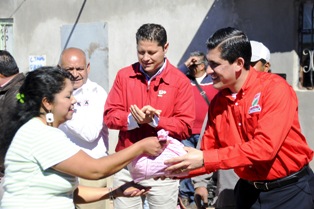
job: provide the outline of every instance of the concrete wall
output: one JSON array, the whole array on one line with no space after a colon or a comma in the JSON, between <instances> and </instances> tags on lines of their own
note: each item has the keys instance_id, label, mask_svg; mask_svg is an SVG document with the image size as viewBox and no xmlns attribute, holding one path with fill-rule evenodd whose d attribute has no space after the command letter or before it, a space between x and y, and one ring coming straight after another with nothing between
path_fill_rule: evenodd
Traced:
<instances>
[{"instance_id":1,"label":"concrete wall","mask_svg":"<svg viewBox=\"0 0 314 209\"><path fill-rule=\"evenodd\" d=\"M122 67L137 61L136 55L135 34L137 29L144 23L151 22L162 24L167 29L170 46L167 56L173 64L181 64L192 50L206 50L205 43L208 37L219 28L229 26L237 27L247 33L250 39L261 41L271 50L272 71L276 73L286 73L288 82L294 87L300 100L300 118L303 131L311 147L314 148L314 134L312 130L314 122L314 111L311 103L314 99L313 91L300 89L298 84L299 76L299 58L296 51L297 47L298 0L240 0L178 0L174 1L164 0L134 0L130 1L118 0L94 0L86 2L79 23L104 22L108 24L109 58L109 87L111 87L117 71ZM48 65L56 64L61 50L60 35L60 29L62 25L74 23L84 0L34 0L30 1L22 0L0 0L0 18L7 18L12 16L14 20L14 54L22 70L26 72L28 68L28 56L34 54L46 54ZM116 132L111 130L113 148L116 142ZM95 72L101 69L91 69Z\"/></svg>"}]
</instances>

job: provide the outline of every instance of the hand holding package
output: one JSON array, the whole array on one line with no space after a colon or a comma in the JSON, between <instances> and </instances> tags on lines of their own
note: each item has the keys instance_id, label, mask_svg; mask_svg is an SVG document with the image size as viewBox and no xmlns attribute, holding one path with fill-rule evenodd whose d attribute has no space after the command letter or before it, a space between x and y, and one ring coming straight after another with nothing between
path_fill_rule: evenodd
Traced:
<instances>
[{"instance_id":1,"label":"hand holding package","mask_svg":"<svg viewBox=\"0 0 314 209\"><path fill-rule=\"evenodd\" d=\"M164 161L169 159L183 155L187 153L184 149L184 145L180 142L172 137L168 136L168 131L162 129L157 132L158 138L161 141L166 139L168 144L160 155L156 157L144 155L141 155L136 158L128 165L128 169L130 172L133 179L136 183L146 179L148 179L161 176L165 176L165 170L168 166L164 164Z\"/></svg>"}]
</instances>

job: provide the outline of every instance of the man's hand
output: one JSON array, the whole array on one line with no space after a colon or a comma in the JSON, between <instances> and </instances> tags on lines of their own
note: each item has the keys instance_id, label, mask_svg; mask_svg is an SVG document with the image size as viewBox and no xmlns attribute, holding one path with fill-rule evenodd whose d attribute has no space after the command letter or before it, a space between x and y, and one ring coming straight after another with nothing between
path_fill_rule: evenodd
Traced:
<instances>
[{"instance_id":1,"label":"man's hand","mask_svg":"<svg viewBox=\"0 0 314 209\"><path fill-rule=\"evenodd\" d=\"M131 104L130 109L131 114L135 120L138 124L146 124L152 122L153 118L155 115L159 117L161 112L161 110L157 110L149 105L145 106L141 109L138 108L137 105L132 105Z\"/></svg>"},{"instance_id":2,"label":"man's hand","mask_svg":"<svg viewBox=\"0 0 314 209\"><path fill-rule=\"evenodd\" d=\"M195 190L194 197L196 198L194 198L197 208L202 209L206 209L208 206L208 191L206 187L197 187Z\"/></svg>"},{"instance_id":3,"label":"man's hand","mask_svg":"<svg viewBox=\"0 0 314 209\"><path fill-rule=\"evenodd\" d=\"M201 168L204 164L203 152L200 150L190 147L184 147L184 148L188 153L184 155L167 160L163 163L170 165L169 166L166 170L170 175L168 176L181 176L189 171L199 168Z\"/></svg>"},{"instance_id":4,"label":"man's hand","mask_svg":"<svg viewBox=\"0 0 314 209\"><path fill-rule=\"evenodd\" d=\"M141 108L142 112L143 112L147 115L150 115L152 117L156 116L155 115L159 117L160 117L161 111L162 110L157 110L149 105L144 106L142 109Z\"/></svg>"},{"instance_id":5,"label":"man's hand","mask_svg":"<svg viewBox=\"0 0 314 209\"><path fill-rule=\"evenodd\" d=\"M184 64L189 68L197 63L199 58L196 56L192 56L190 57L186 60Z\"/></svg>"}]
</instances>

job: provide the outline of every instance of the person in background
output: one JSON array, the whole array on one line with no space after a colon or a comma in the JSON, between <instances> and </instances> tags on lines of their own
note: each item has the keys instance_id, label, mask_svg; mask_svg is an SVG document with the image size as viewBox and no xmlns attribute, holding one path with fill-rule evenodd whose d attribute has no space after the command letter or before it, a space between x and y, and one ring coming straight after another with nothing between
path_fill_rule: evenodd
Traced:
<instances>
[{"instance_id":1,"label":"person in background","mask_svg":"<svg viewBox=\"0 0 314 209\"><path fill-rule=\"evenodd\" d=\"M211 174L206 174L192 178L193 183L195 190L195 194L196 204L199 209L205 208L209 205L214 205L215 209L235 209L236 207L234 195L234 188L239 178L232 168L228 170L219 170L215 172L213 178ZM260 42L254 41L250 41L251 46L252 50L252 54L250 64L255 70L262 72L270 72L270 52L266 46ZM215 196L212 203L208 204L209 192L214 192ZM217 188L213 191L209 191L215 188Z\"/></svg>"},{"instance_id":2,"label":"person in background","mask_svg":"<svg viewBox=\"0 0 314 209\"><path fill-rule=\"evenodd\" d=\"M6 128L6 124L11 120L12 115L15 111L16 103L16 95L25 78L24 74L19 72L19 69L16 62L14 58L8 51L4 50L0 50L0 128L0 135L3 135ZM3 182L4 168L3 161L4 163L4 157L3 153L0 153L0 201L3 194L3 190L2 186Z\"/></svg>"},{"instance_id":3,"label":"person in background","mask_svg":"<svg viewBox=\"0 0 314 209\"><path fill-rule=\"evenodd\" d=\"M143 195L150 189L130 182L115 189L105 187L101 188L82 186L78 185L77 177L88 179L100 179L113 174L121 169L137 156L144 154L151 156L157 156L162 152L163 148L156 137L148 137L115 154L96 159L92 158L67 138L64 132L57 128L61 123L71 119L74 111L74 105L76 101L72 94L73 90L72 75L66 71L57 67L47 67L39 68L28 73L17 95L17 105L15 113L6 130L4 136L0 136L6 143L1 143L1 149L6 152L5 161L5 171L4 194L0 204L0 208L4 209L15 208L50 208L75 209L75 203L86 203L93 202L108 198L112 199L119 196L132 196Z\"/></svg>"},{"instance_id":4,"label":"person in background","mask_svg":"<svg viewBox=\"0 0 314 209\"><path fill-rule=\"evenodd\" d=\"M270 60L270 52L269 50L263 43L256 41L251 40L250 42L252 50L251 63L250 65L255 69L261 72L271 72L270 67L271 67Z\"/></svg>"},{"instance_id":5,"label":"person in background","mask_svg":"<svg viewBox=\"0 0 314 209\"><path fill-rule=\"evenodd\" d=\"M188 138L192 133L192 129L194 121L195 107L193 92L188 78L175 67L170 62L165 56L169 46L166 30L160 24L149 23L141 26L136 33L137 52L138 62L119 70L112 87L108 95L105 108L104 123L110 128L119 130L119 138L116 151L122 150L145 137L152 136L157 136L157 131L163 129L169 131L169 136L179 140ZM171 179L161 180L148 179L141 181L141 185L150 185L152 188L146 196L150 209L168 209L177 207L179 181ZM143 200L138 197L136 198L115 198L114 205L114 209L126 209L130 208L139 209L143 209ZM130 173L126 168L114 175L114 185L118 186L131 179Z\"/></svg>"},{"instance_id":6,"label":"person in background","mask_svg":"<svg viewBox=\"0 0 314 209\"><path fill-rule=\"evenodd\" d=\"M59 126L60 129L66 133L67 137L89 155L94 158L97 159L108 155L108 136L109 134L107 126L103 122L104 107L108 93L99 85L88 78L90 71L90 64L84 51L78 48L71 47L64 50L60 55L59 66L72 74L74 78L74 89L73 94L77 102L74 105L74 111L72 119L67 121ZM109 202L107 198L106 200L99 201L94 203L77 205L78 209L109 209ZM91 180L80 178L79 180L81 185L97 187L107 187L107 179L105 178L97 180Z\"/></svg>"},{"instance_id":7,"label":"person in background","mask_svg":"<svg viewBox=\"0 0 314 209\"><path fill-rule=\"evenodd\" d=\"M193 90L195 106L195 120L194 125L192 129L192 135L188 138L181 142L186 146L197 148L196 147L198 143L203 122L207 113L210 102L216 94L217 90L213 86L212 79L206 72L207 65L207 61L204 53L199 51L195 51L190 54L188 59L183 64L178 67L180 71L187 75L190 80ZM179 195L179 200L182 208L186 208L187 209L192 208L196 208L194 200L194 188L190 178L180 180Z\"/></svg>"},{"instance_id":8,"label":"person in background","mask_svg":"<svg viewBox=\"0 0 314 209\"><path fill-rule=\"evenodd\" d=\"M187 147L188 154L165 161L169 166L166 170L171 175L175 176L180 174L188 177L201 174L214 172L218 170L233 169L240 178L235 187L236 209L252 209L256 208L279 209L296 208L313 209L314 185L314 174L308 164L313 159L313 152L302 133L298 117L298 99L292 87L282 78L275 74L258 72L250 66L250 61L252 52L250 43L246 35L242 31L229 27L220 29L211 36L207 42L209 67L208 71L211 75L215 87L220 91L212 101L210 106L207 126L201 144L201 150Z\"/></svg>"}]
</instances>

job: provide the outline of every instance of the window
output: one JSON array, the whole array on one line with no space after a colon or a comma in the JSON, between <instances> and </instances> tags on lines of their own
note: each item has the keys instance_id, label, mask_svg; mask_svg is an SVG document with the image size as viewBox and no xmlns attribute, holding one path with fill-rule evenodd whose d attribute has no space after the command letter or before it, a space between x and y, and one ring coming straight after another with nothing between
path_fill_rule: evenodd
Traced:
<instances>
[{"instance_id":1,"label":"window","mask_svg":"<svg viewBox=\"0 0 314 209\"><path fill-rule=\"evenodd\" d=\"M0 49L10 51L8 52L12 52L13 48L13 19L11 18L0 18Z\"/></svg>"}]
</instances>

